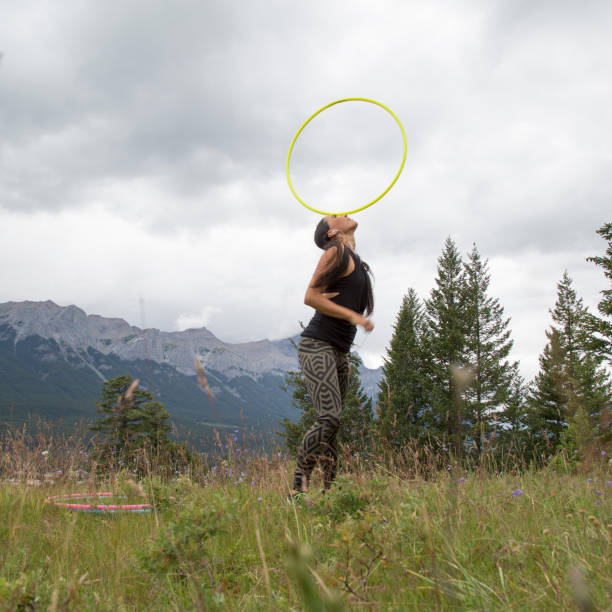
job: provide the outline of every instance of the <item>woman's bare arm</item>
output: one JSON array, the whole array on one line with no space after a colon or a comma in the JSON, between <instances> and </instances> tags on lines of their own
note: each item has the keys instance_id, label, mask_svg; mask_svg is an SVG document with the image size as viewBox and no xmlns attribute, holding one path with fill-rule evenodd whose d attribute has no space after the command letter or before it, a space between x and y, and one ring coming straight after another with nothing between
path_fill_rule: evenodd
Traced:
<instances>
[{"instance_id":1,"label":"woman's bare arm","mask_svg":"<svg viewBox=\"0 0 612 612\"><path fill-rule=\"evenodd\" d=\"M330 298L339 294L335 293L326 293L326 287L314 287L316 280L320 277L321 273L329 267L335 255L337 247L331 247L324 252L321 257L305 294L304 303L314 308L318 311L325 315L345 320L354 325L360 325L368 331L373 329L373 324L369 319L350 309L334 303Z\"/></svg>"}]
</instances>

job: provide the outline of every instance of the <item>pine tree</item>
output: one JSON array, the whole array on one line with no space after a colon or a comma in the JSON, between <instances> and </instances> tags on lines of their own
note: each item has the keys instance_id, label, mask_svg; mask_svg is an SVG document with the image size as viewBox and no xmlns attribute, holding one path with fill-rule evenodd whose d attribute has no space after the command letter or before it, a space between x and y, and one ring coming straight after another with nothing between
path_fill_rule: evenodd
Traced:
<instances>
[{"instance_id":1,"label":"pine tree","mask_svg":"<svg viewBox=\"0 0 612 612\"><path fill-rule=\"evenodd\" d=\"M525 451L531 436L531 430L529 426L529 413L527 409L527 391L524 379L520 375L518 371L518 362L512 365L513 371L504 408L498 415L501 427L497 429L498 446L500 451L520 450L522 456L526 455Z\"/></svg>"},{"instance_id":2,"label":"pine tree","mask_svg":"<svg viewBox=\"0 0 612 612\"><path fill-rule=\"evenodd\" d=\"M566 270L557 286L557 300L554 308L551 312L553 323L547 337L549 341L540 360L540 370L533 383L529 401L534 425L541 438L544 433L554 448L561 442L563 433L571 423L579 421L581 431L585 431L584 422L585 415L590 419L592 431L596 432L604 412L609 410L606 404L610 401L611 393L609 376L601 364L601 356L594 350L590 328L591 317L573 288L571 279Z\"/></svg>"},{"instance_id":3,"label":"pine tree","mask_svg":"<svg viewBox=\"0 0 612 612\"><path fill-rule=\"evenodd\" d=\"M504 311L497 298L489 297L487 293L490 282L487 259L483 261L475 244L465 264L466 281L464 298L466 318L465 358L472 367L474 375L473 383L465 390L466 412L473 426L469 439L475 443L479 452L482 448L484 440L488 438L493 428L493 413L504 409L509 401L512 381L517 374L518 362L510 363L508 359L513 343L510 338L509 319L504 317Z\"/></svg>"},{"instance_id":4,"label":"pine tree","mask_svg":"<svg viewBox=\"0 0 612 612\"><path fill-rule=\"evenodd\" d=\"M430 400L431 412L429 423L429 431L433 436L447 437L452 443L457 454L461 453L462 433L465 425L471 428L472 422L465 423L465 406L460 394L465 385L452 374L458 368L466 366L466 337L465 274L460 256L454 243L449 236L445 243L443 251L438 261L436 285L426 303L425 332L429 352L427 373L429 377L428 394Z\"/></svg>"},{"instance_id":5,"label":"pine tree","mask_svg":"<svg viewBox=\"0 0 612 612\"><path fill-rule=\"evenodd\" d=\"M402 301L402 305L396 319L393 335L383 365L383 377L379 384L379 392L377 397L378 429L386 440L399 447L407 444L410 439L422 435L425 424L423 418L428 407L424 361L422 342L424 317L423 308L414 289L410 288Z\"/></svg>"},{"instance_id":6,"label":"pine tree","mask_svg":"<svg viewBox=\"0 0 612 612\"><path fill-rule=\"evenodd\" d=\"M350 364L349 381L337 439L339 446L346 446L351 453L364 453L370 451L372 440L372 431L374 419L371 399L363 390L359 374L359 369L362 365L362 359L352 352L349 356ZM301 415L297 423L292 422L287 417L278 423L283 429L277 433L285 440L286 450L294 455L304 435L315 422L316 415L312 400L307 388L305 378L301 371L288 371L285 376L283 390L292 390L292 405L302 411Z\"/></svg>"},{"instance_id":7,"label":"pine tree","mask_svg":"<svg viewBox=\"0 0 612 612\"><path fill-rule=\"evenodd\" d=\"M359 373L359 369L364 365L361 359L356 353L349 353L350 367L349 382L338 437L339 445L347 447L352 453L366 453L371 450L373 439L374 415L372 400L363 389Z\"/></svg>"},{"instance_id":8,"label":"pine tree","mask_svg":"<svg viewBox=\"0 0 612 612\"><path fill-rule=\"evenodd\" d=\"M100 455L105 461L117 460L126 464L136 449L144 449L155 452L168 442L168 434L170 430L169 415L161 403L153 401L153 396L147 391L137 387L137 381L132 381L131 376L123 375L104 381L100 398L96 405L103 418L90 427L91 431L98 432L101 436Z\"/></svg>"},{"instance_id":9,"label":"pine tree","mask_svg":"<svg viewBox=\"0 0 612 612\"><path fill-rule=\"evenodd\" d=\"M530 389L528 402L530 409L529 424L535 442L548 443L555 449L560 443L562 433L567 424L567 380L565 364L565 353L560 332L554 327L545 333L548 341L539 360L540 369L535 378Z\"/></svg>"},{"instance_id":10,"label":"pine tree","mask_svg":"<svg viewBox=\"0 0 612 612\"><path fill-rule=\"evenodd\" d=\"M595 264L603 269L604 274L608 281L608 288L601 290L602 298L598 305L598 310L601 317L591 316L589 328L593 335L594 347L600 356L607 359L609 363L612 363L612 223L607 223L598 229L597 233L608 242L604 257L588 257L587 260Z\"/></svg>"}]
</instances>

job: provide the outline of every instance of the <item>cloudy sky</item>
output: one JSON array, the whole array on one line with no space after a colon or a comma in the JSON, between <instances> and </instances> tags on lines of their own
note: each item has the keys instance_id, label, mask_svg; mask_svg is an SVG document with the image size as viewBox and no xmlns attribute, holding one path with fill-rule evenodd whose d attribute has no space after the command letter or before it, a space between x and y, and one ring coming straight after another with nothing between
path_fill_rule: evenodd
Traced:
<instances>
[{"instance_id":1,"label":"cloudy sky","mask_svg":"<svg viewBox=\"0 0 612 612\"><path fill-rule=\"evenodd\" d=\"M464 254L476 243L492 271L490 294L499 299L513 323L514 355L527 379L535 373L559 279L566 268L587 305L594 307L605 284L602 272L584 258L604 253L605 244L594 231L612 218L612 5L604 1L561 1L313 0L309 2L200 0L99 2L11 0L0 3L0 301L46 300L168 331L205 326L226 342L290 337L312 316L302 297L319 255L311 236L319 216L303 207L291 196L284 174L285 157L293 135L305 119L324 104L347 96L379 99L395 111L407 131L408 151L404 172L390 193L374 206L358 214L357 249L375 272L375 331L356 336L357 350L371 368L381 364L403 294L412 286L425 299L435 282L437 259L449 235ZM401 135L392 118L377 106L354 102L334 106L316 118L299 138L291 164L293 181L300 195L315 207L344 212L367 202L385 188L401 163Z\"/></svg>"}]
</instances>

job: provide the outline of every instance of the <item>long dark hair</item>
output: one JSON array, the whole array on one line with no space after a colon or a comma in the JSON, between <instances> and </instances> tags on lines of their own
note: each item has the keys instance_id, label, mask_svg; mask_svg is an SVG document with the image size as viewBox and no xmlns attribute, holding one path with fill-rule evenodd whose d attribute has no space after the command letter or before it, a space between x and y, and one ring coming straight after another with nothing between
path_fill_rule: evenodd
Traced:
<instances>
[{"instance_id":1,"label":"long dark hair","mask_svg":"<svg viewBox=\"0 0 612 612\"><path fill-rule=\"evenodd\" d=\"M345 272L349 264L349 253L342 243L335 239L328 236L329 229L329 225L324 217L318 224L315 230L314 237L314 241L317 246L323 250L327 250L336 245L336 255L328 268L321 273L314 283L313 287L326 287L332 284ZM368 317L373 311L374 307L374 302L371 278L372 273L367 263L359 258L357 254L353 253L356 265L361 265L365 273L364 276L366 283L367 302L365 312Z\"/></svg>"}]
</instances>

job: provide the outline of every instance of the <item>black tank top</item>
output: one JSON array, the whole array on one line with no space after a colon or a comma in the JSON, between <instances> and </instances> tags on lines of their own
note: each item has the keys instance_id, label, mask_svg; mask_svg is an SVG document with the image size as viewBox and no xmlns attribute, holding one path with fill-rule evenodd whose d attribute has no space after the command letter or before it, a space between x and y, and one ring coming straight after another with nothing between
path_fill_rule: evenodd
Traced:
<instances>
[{"instance_id":1,"label":"black tank top","mask_svg":"<svg viewBox=\"0 0 612 612\"><path fill-rule=\"evenodd\" d=\"M355 268L349 275L339 278L326 288L326 293L338 292L340 294L330 299L331 301L361 314L365 311L367 304L367 283L366 272L362 265L359 257L346 247L355 264ZM316 311L310 322L301 335L329 342L345 353L349 351L356 334L356 327L346 320L329 316Z\"/></svg>"}]
</instances>

